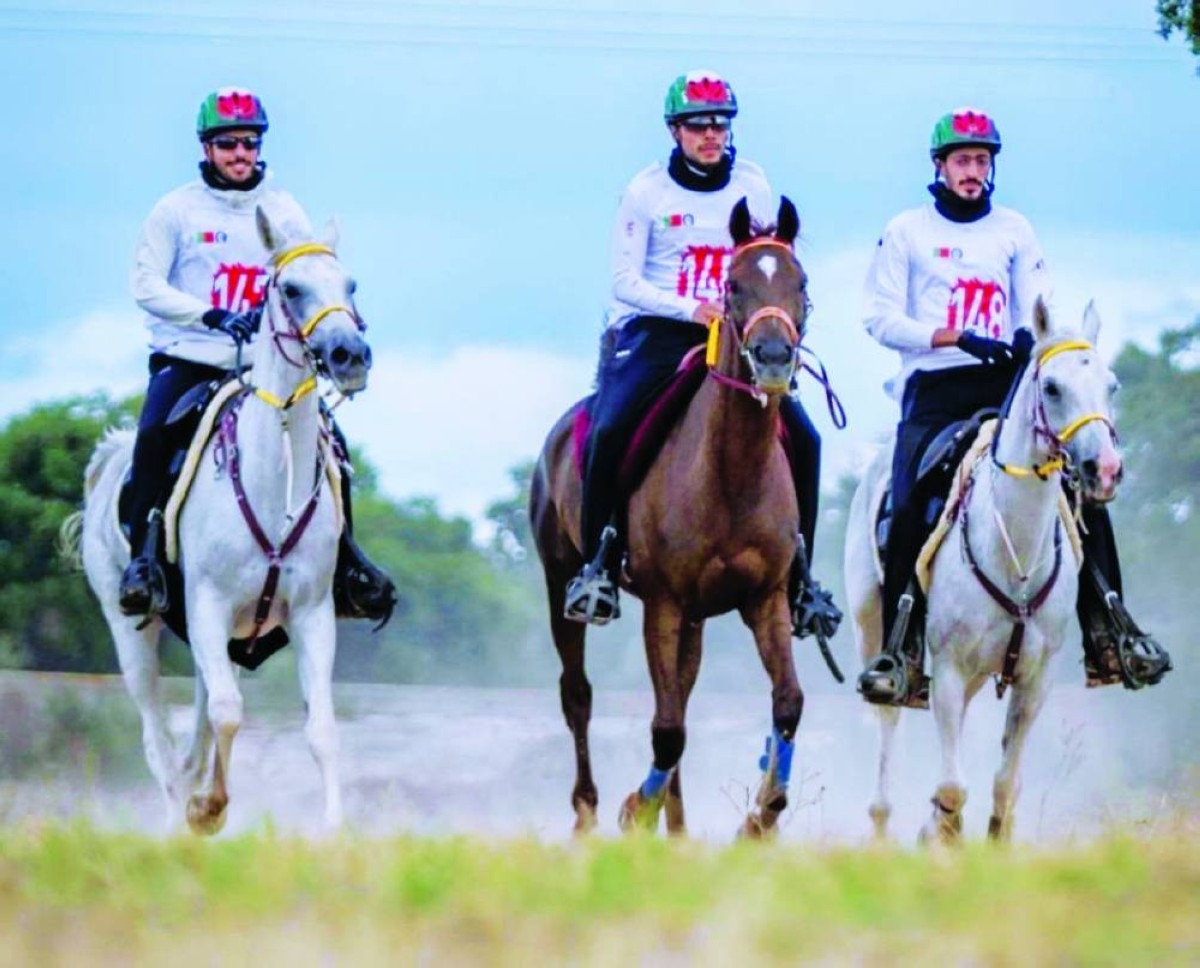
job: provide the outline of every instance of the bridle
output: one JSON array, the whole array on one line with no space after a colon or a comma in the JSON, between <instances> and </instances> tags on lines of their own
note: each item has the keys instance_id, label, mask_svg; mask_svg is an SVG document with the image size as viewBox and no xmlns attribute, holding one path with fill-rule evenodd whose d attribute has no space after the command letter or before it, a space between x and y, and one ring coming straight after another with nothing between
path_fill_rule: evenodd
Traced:
<instances>
[{"instance_id":1,"label":"bridle","mask_svg":"<svg viewBox=\"0 0 1200 968\"><path fill-rule=\"evenodd\" d=\"M727 293L724 311L721 316L710 324L706 352L706 361L710 376L719 383L748 394L765 408L769 396L758 387L758 367L747 345L754 327L768 319L773 319L781 323L792 349L793 371L799 364L800 346L803 333L792 314L781 306L769 304L760 307L751 314L739 329L731 314ZM719 355L720 333L723 326L728 326L738 354L745 362L751 374L749 383L716 371ZM763 238L749 241L737 247L734 252L733 262L750 249L772 247L784 250L790 260L795 258L791 245L773 238Z\"/></svg>"},{"instance_id":2,"label":"bridle","mask_svg":"<svg viewBox=\"0 0 1200 968\"><path fill-rule=\"evenodd\" d=\"M327 255L337 258L333 248L320 243L303 243L275 254L271 260L273 272L268 286L264 314L267 319L270 335L284 360L294 367L309 370L309 376L285 399L247 382L242 378L241 343L237 348L238 357L236 371L240 382L256 397L274 408L285 412L314 390L317 385L317 376L327 373L327 365L310 348L308 341L319 325L331 315L341 312L349 316L360 332L366 331L366 325L353 307L342 304L335 304L323 307L301 324L289 312L286 299L280 289L280 274L285 267L298 259L309 256ZM275 294L288 330L277 329L270 306L272 290ZM285 340L295 341L300 347L305 361L298 361L289 356L284 344Z\"/></svg>"},{"instance_id":3,"label":"bridle","mask_svg":"<svg viewBox=\"0 0 1200 968\"><path fill-rule=\"evenodd\" d=\"M1101 422L1107 427L1114 444L1118 441L1117 431L1109 418L1098 412L1089 413L1076 419L1057 432L1050 427L1045 408L1045 402L1039 377L1041 369L1049 360L1065 352L1093 350L1092 344L1084 340L1069 340L1049 347L1037 357L1032 375L1035 391L1033 410L1033 433L1036 440L1045 441L1049 455L1047 461L1027 467L1002 463L996 455L1003 415L992 442L991 457L994 464L1006 474L1019 478L1037 477L1045 482L1054 473L1070 469L1070 459L1066 445L1083 427L1093 422Z\"/></svg>"}]
</instances>

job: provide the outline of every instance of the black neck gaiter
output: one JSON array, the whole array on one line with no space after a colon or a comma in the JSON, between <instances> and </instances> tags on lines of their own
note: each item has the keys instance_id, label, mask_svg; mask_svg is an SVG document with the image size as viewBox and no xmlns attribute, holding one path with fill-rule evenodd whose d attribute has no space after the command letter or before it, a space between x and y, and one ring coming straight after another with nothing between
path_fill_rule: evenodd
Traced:
<instances>
[{"instance_id":1,"label":"black neck gaiter","mask_svg":"<svg viewBox=\"0 0 1200 968\"><path fill-rule=\"evenodd\" d=\"M257 187L262 181L265 175L266 163L261 161L257 163L253 175L244 183L235 183L228 180L207 160L203 160L199 162L201 176L206 185L216 190L225 191L250 191Z\"/></svg>"},{"instance_id":2,"label":"black neck gaiter","mask_svg":"<svg viewBox=\"0 0 1200 968\"><path fill-rule=\"evenodd\" d=\"M701 167L688 160L677 145L671 153L668 166L668 173L676 183L688 190L703 192L713 192L725 188L729 183L736 153L732 146L716 165L709 167Z\"/></svg>"},{"instance_id":3,"label":"black neck gaiter","mask_svg":"<svg viewBox=\"0 0 1200 968\"><path fill-rule=\"evenodd\" d=\"M991 211L991 199L992 185L986 184L980 198L972 200L966 200L955 194L939 179L926 187L935 200L935 208L944 218L957 223L971 223L983 218Z\"/></svg>"}]
</instances>

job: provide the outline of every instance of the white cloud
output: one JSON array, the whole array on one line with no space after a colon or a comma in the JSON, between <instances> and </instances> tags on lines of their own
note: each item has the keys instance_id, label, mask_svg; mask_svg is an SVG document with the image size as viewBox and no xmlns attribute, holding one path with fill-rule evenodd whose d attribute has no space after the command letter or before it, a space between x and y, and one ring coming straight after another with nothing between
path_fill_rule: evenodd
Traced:
<instances>
[{"instance_id":1,"label":"white cloud","mask_svg":"<svg viewBox=\"0 0 1200 968\"><path fill-rule=\"evenodd\" d=\"M0 381L0 418L5 418L36 404L103 389L119 397L146 389L148 355L140 313L98 310L66 325L53 327L45 334L14 337L6 347L10 370L20 371Z\"/></svg>"},{"instance_id":2,"label":"white cloud","mask_svg":"<svg viewBox=\"0 0 1200 968\"><path fill-rule=\"evenodd\" d=\"M550 427L567 407L590 390L595 361L503 346L471 345L449 349L439 357L428 351L387 350L377 354L368 390L338 411L339 421L351 442L361 446L380 473L382 487L392 496L431 495L437 497L440 509L479 519L488 504L513 492L507 470L523 460L535 458Z\"/></svg>"}]
</instances>

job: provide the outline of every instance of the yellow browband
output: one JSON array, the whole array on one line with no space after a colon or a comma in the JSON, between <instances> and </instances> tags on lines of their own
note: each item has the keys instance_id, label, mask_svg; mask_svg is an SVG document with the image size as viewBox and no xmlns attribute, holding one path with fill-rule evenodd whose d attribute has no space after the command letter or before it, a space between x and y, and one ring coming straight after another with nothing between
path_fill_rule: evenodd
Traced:
<instances>
[{"instance_id":1,"label":"yellow browband","mask_svg":"<svg viewBox=\"0 0 1200 968\"><path fill-rule=\"evenodd\" d=\"M1031 468L1025 468L996 461L1005 473L1018 478L1036 477L1045 480L1053 473L1063 470L1065 466L1064 458L1060 455ZM1082 340L1072 340L1053 345L1040 354L1035 365L1038 369L1049 360L1062 353L1070 351L1086 351L1094 349L1089 342ZM1066 443L1084 426L1091 422L1099 421L1107 423L1107 419L1099 413L1092 413L1079 418L1071 423L1058 434L1057 438L1060 443Z\"/></svg>"},{"instance_id":2,"label":"yellow browband","mask_svg":"<svg viewBox=\"0 0 1200 968\"><path fill-rule=\"evenodd\" d=\"M287 410L308 394L316 390L317 382L315 375L309 375L286 400L270 392L257 387L252 388L254 396L276 409ZM271 262L277 276L281 270L295 260L308 255L324 255L337 256L332 248L321 243L304 243L282 252L273 257ZM302 339L307 339L321 321L334 312L343 311L353 317L353 313L347 306L335 305L321 310L299 330Z\"/></svg>"}]
</instances>

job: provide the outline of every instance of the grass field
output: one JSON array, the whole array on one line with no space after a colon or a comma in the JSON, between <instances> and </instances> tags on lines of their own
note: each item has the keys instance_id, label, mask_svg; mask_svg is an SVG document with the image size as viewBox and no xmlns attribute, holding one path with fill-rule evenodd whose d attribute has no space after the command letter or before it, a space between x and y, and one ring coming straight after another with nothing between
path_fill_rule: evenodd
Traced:
<instances>
[{"instance_id":1,"label":"grass field","mask_svg":"<svg viewBox=\"0 0 1200 968\"><path fill-rule=\"evenodd\" d=\"M106 833L80 824L0 829L0 964L197 964L557 964L906 963L1065 964L1196 963L1200 958L1200 845L1191 827L1145 839L1127 835L1049 851L975 844L948 854L889 849L814 849L746 844L725 848L652 839L598 840L563 846L524 841L338 839L317 843L262 834L213 841L165 840Z\"/></svg>"}]
</instances>

